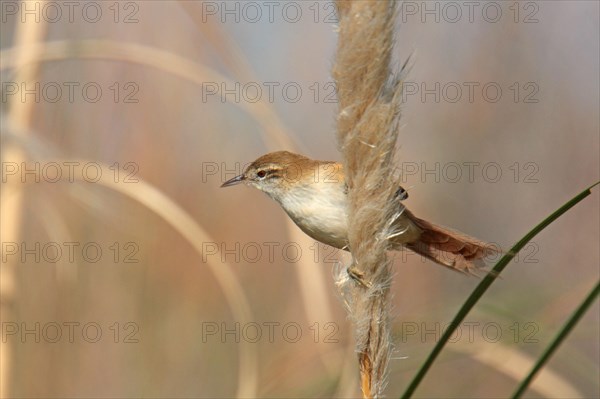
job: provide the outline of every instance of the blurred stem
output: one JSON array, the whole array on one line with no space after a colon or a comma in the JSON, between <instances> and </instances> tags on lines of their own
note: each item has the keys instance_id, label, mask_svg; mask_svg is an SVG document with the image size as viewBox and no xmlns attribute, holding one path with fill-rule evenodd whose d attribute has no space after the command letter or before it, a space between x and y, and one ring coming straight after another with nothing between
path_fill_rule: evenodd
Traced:
<instances>
[{"instance_id":1,"label":"blurred stem","mask_svg":"<svg viewBox=\"0 0 600 399\"><path fill-rule=\"evenodd\" d=\"M503 270L523 247L540 232L578 203L591 194L591 189L600 183L597 182L583 191L566 203L540 223L513 246L509 252L505 254L480 283L462 306L459 311L426 360L411 383L402 396L402 398L410 398L413 394L437 357L458 326Z\"/></svg>"},{"instance_id":2,"label":"blurred stem","mask_svg":"<svg viewBox=\"0 0 600 399\"><path fill-rule=\"evenodd\" d=\"M38 57L37 49L34 44L43 40L47 30L47 24L43 20L38 22L22 21L15 24L14 44L19 50L15 52L14 57L19 64L27 66L16 69L13 80L30 88L38 78L38 64L28 65L29 61ZM25 198L24 191L24 184L20 183L3 184L1 196L2 206L0 212L0 234L3 242L20 242L22 218ZM20 97L15 96L13 100L8 104L8 118L1 121L0 129L4 132L8 127L25 135L31 129L35 115L36 102L30 101L22 101ZM16 261L3 262L0 271L0 312L3 322L10 320L16 316L11 304L16 301L17 289L16 283L17 267ZM15 358L14 347L3 339L0 343L0 397L4 398L15 395L11 390L11 361ZM9 163L20 164L26 160L25 154L19 146L1 144L0 157L3 165ZM44 6L43 2L28 0L22 2L21 8L28 9Z\"/></svg>"},{"instance_id":3,"label":"blurred stem","mask_svg":"<svg viewBox=\"0 0 600 399\"><path fill-rule=\"evenodd\" d=\"M234 82L214 69L202 64L197 63L168 51L136 43L96 39L85 40L59 40L34 43L27 47L28 51L34 52L36 55L22 60L15 55L24 49L18 46L0 50L0 71L10 68L22 68L32 64L36 65L45 62L72 59L92 59L115 60L149 66L169 73L192 82L204 89L207 82L221 82L227 87L233 86ZM240 108L254 118L262 127L263 140L273 144L274 148L295 148L292 135L267 101L259 101L255 103L235 102L229 104ZM221 91L217 88L215 94L223 95Z\"/></svg>"},{"instance_id":4,"label":"blurred stem","mask_svg":"<svg viewBox=\"0 0 600 399\"><path fill-rule=\"evenodd\" d=\"M572 315L571 317L563 327L555 338L547 348L525 379L521 383L515 392L512 397L516 399L520 398L538 372L547 362L556 350L575 326L600 293L600 282L598 282L595 287Z\"/></svg>"}]
</instances>

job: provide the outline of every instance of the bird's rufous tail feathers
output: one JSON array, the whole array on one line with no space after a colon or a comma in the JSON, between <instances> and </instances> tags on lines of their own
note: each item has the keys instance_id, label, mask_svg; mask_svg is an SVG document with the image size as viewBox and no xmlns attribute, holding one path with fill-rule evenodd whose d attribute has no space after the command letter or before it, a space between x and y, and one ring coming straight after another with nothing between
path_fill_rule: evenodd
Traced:
<instances>
[{"instance_id":1,"label":"bird's rufous tail feathers","mask_svg":"<svg viewBox=\"0 0 600 399\"><path fill-rule=\"evenodd\" d=\"M471 273L478 269L483 263L483 258L500 252L499 248L495 247L490 244L467 235L429 222L418 218L409 211L404 210L409 219L422 230L422 233L417 241L405 244L411 250L439 264L460 272Z\"/></svg>"}]
</instances>

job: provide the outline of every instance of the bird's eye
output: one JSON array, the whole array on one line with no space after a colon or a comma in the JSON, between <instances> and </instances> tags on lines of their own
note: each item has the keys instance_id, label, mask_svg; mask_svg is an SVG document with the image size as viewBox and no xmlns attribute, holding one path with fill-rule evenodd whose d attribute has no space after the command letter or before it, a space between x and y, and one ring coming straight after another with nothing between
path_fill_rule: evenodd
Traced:
<instances>
[{"instance_id":1,"label":"bird's eye","mask_svg":"<svg viewBox=\"0 0 600 399\"><path fill-rule=\"evenodd\" d=\"M263 178L265 177L267 173L265 172L267 171L261 170L257 172L257 176L262 179Z\"/></svg>"}]
</instances>

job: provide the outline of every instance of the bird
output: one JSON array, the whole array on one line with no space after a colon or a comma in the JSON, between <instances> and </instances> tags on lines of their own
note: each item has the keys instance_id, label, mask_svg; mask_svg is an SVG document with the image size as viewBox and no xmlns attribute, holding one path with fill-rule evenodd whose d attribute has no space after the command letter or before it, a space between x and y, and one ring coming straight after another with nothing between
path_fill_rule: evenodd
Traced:
<instances>
[{"instance_id":1,"label":"bird","mask_svg":"<svg viewBox=\"0 0 600 399\"><path fill-rule=\"evenodd\" d=\"M224 182L220 187L229 187L243 183L258 189L277 202L298 227L310 237L324 244L343 250L349 251L348 234L348 189L344 177L343 164L333 161L320 161L287 151L276 151L261 156L247 166L243 173ZM393 200L398 202L400 215L393 224L403 231L390 238L390 249L395 250L409 249L438 264L453 270L473 275L481 266L485 257L500 252L495 246L455 230L416 217L403 203L408 197L408 193L403 187L399 187Z\"/></svg>"}]
</instances>

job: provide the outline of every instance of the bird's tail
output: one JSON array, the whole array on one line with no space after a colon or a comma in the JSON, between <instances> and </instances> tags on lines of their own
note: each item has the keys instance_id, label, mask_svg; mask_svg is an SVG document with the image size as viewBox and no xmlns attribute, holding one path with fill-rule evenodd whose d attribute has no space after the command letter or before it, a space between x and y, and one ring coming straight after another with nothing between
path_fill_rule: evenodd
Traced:
<instances>
[{"instance_id":1,"label":"bird's tail","mask_svg":"<svg viewBox=\"0 0 600 399\"><path fill-rule=\"evenodd\" d=\"M406 243L407 248L439 264L450 268L457 271L471 274L482 266L484 258L501 252L499 248L464 234L429 222L418 218L405 208L405 213L413 223L421 229L422 233L417 241Z\"/></svg>"}]
</instances>

